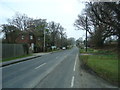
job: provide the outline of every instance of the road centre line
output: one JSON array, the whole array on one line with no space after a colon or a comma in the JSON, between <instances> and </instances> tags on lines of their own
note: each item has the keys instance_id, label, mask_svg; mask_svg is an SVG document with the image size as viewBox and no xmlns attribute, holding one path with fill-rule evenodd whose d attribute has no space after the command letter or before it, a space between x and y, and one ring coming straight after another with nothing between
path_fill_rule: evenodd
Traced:
<instances>
[{"instance_id":1,"label":"road centre line","mask_svg":"<svg viewBox=\"0 0 120 90\"><path fill-rule=\"evenodd\" d=\"M75 59L75 63L74 66L73 71L75 71L76 63L78 58L78 54L77 54Z\"/></svg>"},{"instance_id":2,"label":"road centre line","mask_svg":"<svg viewBox=\"0 0 120 90\"><path fill-rule=\"evenodd\" d=\"M37 69L45 65L47 63L44 63L35 68L36 69Z\"/></svg>"},{"instance_id":3,"label":"road centre line","mask_svg":"<svg viewBox=\"0 0 120 90\"><path fill-rule=\"evenodd\" d=\"M71 87L75 86L74 85L74 77L73 75L71 83Z\"/></svg>"}]
</instances>

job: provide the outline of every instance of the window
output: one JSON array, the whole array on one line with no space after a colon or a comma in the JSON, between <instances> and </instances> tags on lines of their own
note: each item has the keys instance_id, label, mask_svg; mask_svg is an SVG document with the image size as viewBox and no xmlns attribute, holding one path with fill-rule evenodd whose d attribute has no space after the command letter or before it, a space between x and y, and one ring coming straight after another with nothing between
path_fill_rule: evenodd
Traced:
<instances>
[{"instance_id":1,"label":"window","mask_svg":"<svg viewBox=\"0 0 120 90\"><path fill-rule=\"evenodd\" d=\"M31 34L30 37L31 41L33 38L33 36Z\"/></svg>"},{"instance_id":2,"label":"window","mask_svg":"<svg viewBox=\"0 0 120 90\"><path fill-rule=\"evenodd\" d=\"M21 39L23 40L24 39L24 35L22 35Z\"/></svg>"}]
</instances>

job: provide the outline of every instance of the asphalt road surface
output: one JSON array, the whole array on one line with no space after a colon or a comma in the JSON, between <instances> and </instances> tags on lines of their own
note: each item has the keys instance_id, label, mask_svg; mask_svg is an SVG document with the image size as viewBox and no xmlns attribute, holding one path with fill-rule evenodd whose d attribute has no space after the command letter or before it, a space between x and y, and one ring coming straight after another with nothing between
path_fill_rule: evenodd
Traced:
<instances>
[{"instance_id":1,"label":"asphalt road surface","mask_svg":"<svg viewBox=\"0 0 120 90\"><path fill-rule=\"evenodd\" d=\"M65 50L57 52L50 54L45 55L41 57L36 58L31 60L18 63L3 67L2 70L2 76L3 74L2 81L2 87L5 88L115 88L112 85L100 78L96 76L91 74L84 70L80 67L79 55L79 51L77 47L75 47L69 50Z\"/></svg>"}]
</instances>

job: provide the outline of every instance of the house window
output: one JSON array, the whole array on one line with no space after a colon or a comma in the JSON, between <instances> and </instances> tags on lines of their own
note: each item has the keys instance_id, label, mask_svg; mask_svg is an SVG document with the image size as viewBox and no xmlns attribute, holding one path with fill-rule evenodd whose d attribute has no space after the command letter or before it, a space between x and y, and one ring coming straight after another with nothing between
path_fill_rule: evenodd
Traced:
<instances>
[{"instance_id":1,"label":"house window","mask_svg":"<svg viewBox=\"0 0 120 90\"><path fill-rule=\"evenodd\" d=\"M33 36L31 34L30 37L31 41L33 38Z\"/></svg>"},{"instance_id":2,"label":"house window","mask_svg":"<svg viewBox=\"0 0 120 90\"><path fill-rule=\"evenodd\" d=\"M22 35L21 39L23 40L24 39L24 35Z\"/></svg>"}]
</instances>

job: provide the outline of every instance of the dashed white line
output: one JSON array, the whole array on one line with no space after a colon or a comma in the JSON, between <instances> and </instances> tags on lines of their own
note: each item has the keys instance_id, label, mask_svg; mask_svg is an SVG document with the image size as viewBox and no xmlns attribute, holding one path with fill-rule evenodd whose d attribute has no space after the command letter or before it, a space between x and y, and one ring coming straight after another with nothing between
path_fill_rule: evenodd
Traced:
<instances>
[{"instance_id":1,"label":"dashed white line","mask_svg":"<svg viewBox=\"0 0 120 90\"><path fill-rule=\"evenodd\" d=\"M44 63L39 66L34 69L37 69L45 65L47 63Z\"/></svg>"},{"instance_id":2,"label":"dashed white line","mask_svg":"<svg viewBox=\"0 0 120 90\"><path fill-rule=\"evenodd\" d=\"M78 56L78 55L77 53L76 57L74 66L73 71L75 71L76 64Z\"/></svg>"},{"instance_id":3,"label":"dashed white line","mask_svg":"<svg viewBox=\"0 0 120 90\"><path fill-rule=\"evenodd\" d=\"M73 75L71 83L71 87L75 86L74 85L74 77Z\"/></svg>"}]
</instances>

